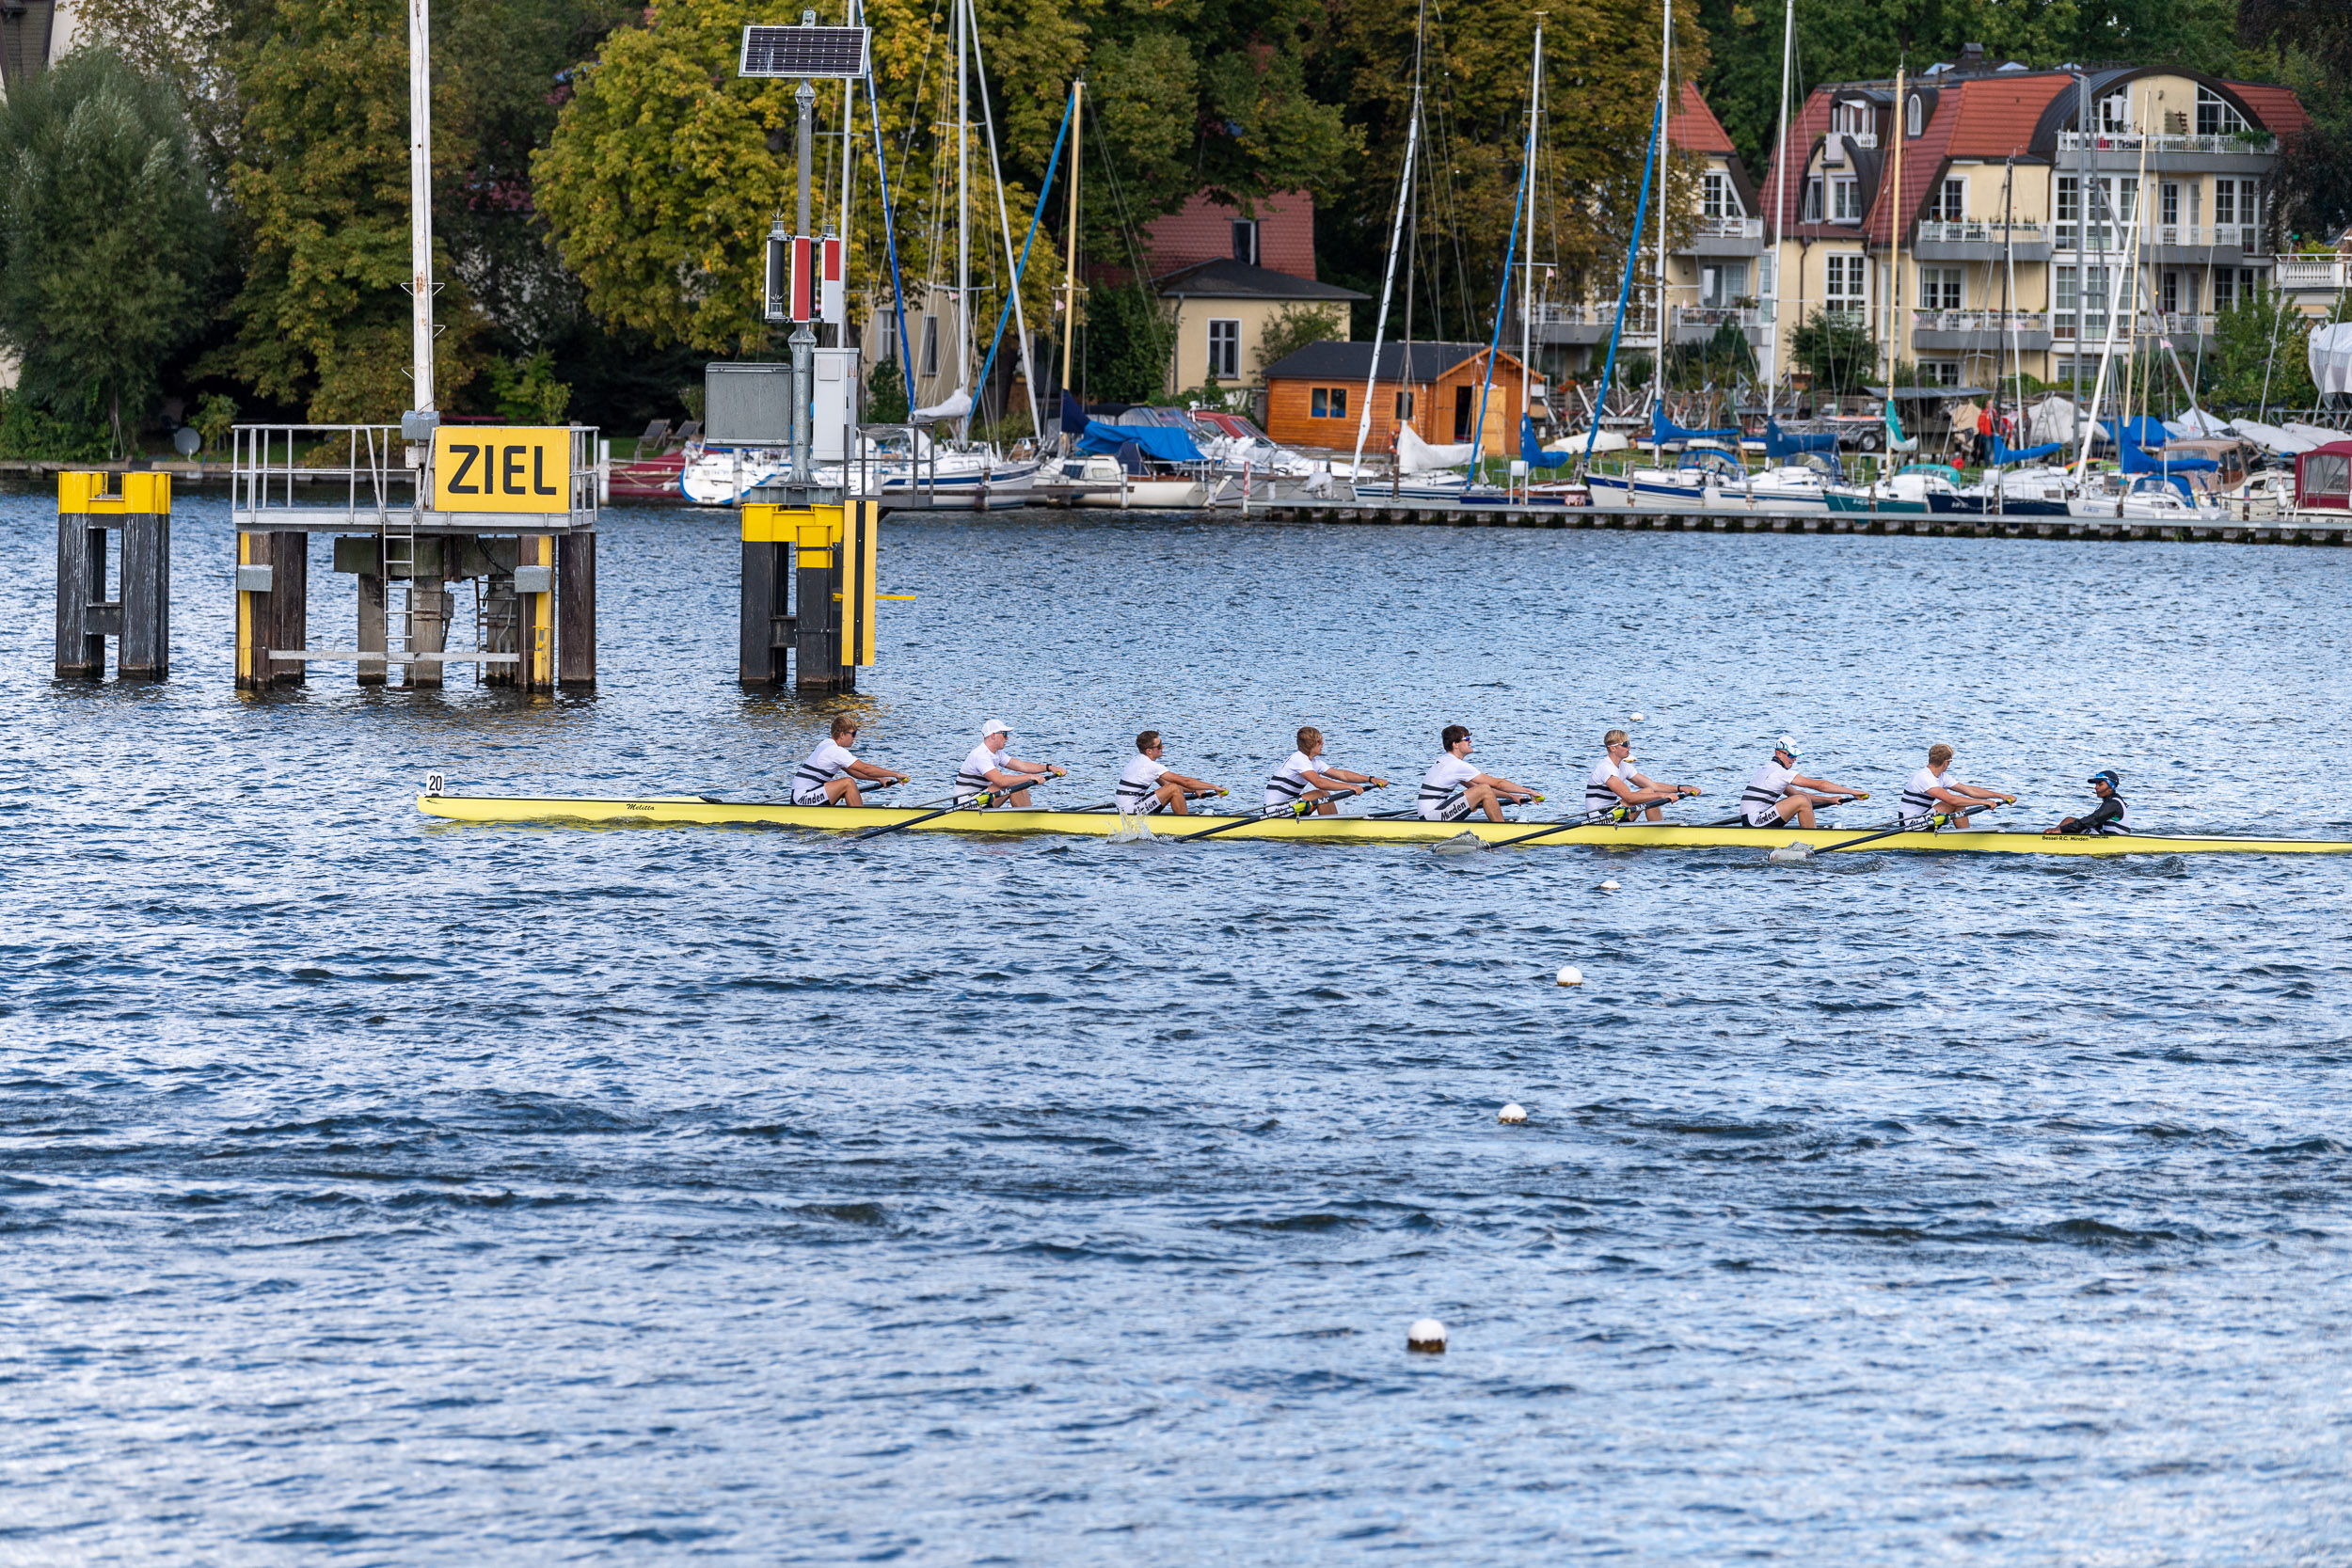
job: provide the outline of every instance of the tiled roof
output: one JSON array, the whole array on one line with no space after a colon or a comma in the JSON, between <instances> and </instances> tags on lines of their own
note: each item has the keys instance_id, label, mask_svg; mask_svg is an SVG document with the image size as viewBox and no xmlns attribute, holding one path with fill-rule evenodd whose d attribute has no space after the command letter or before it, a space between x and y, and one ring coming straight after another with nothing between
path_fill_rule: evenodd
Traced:
<instances>
[{"instance_id":1,"label":"tiled roof","mask_svg":"<svg viewBox=\"0 0 2352 1568\"><path fill-rule=\"evenodd\" d=\"M1154 218L1145 228L1144 249L1150 270L1157 277L1200 261L1233 256L1232 223L1243 215L1238 210L1211 199L1205 192L1195 192L1177 212ZM1254 203L1259 243L1258 264L1311 280L1316 277L1312 197L1305 191L1275 192Z\"/></svg>"},{"instance_id":2,"label":"tiled roof","mask_svg":"<svg viewBox=\"0 0 2352 1568\"><path fill-rule=\"evenodd\" d=\"M1369 341L1326 341L1310 344L1264 369L1264 379L1305 379L1361 382L1370 376L1374 345ZM1411 344L1410 373L1406 373L1406 345L1391 343L1382 345L1379 380L1429 383L1457 365L1485 353L1486 344L1431 342Z\"/></svg>"},{"instance_id":3,"label":"tiled roof","mask_svg":"<svg viewBox=\"0 0 2352 1568\"><path fill-rule=\"evenodd\" d=\"M2266 130L2282 136L2297 136L2310 127L2310 119L2292 89L2282 87L2231 83L2231 87L2259 119Z\"/></svg>"},{"instance_id":4,"label":"tiled roof","mask_svg":"<svg viewBox=\"0 0 2352 1568\"><path fill-rule=\"evenodd\" d=\"M1668 133L1670 146L1682 150L1704 154L1731 155L1735 150L1733 143L1693 83L1686 79L1682 84L1677 107L1669 119Z\"/></svg>"},{"instance_id":5,"label":"tiled roof","mask_svg":"<svg viewBox=\"0 0 2352 1568\"><path fill-rule=\"evenodd\" d=\"M2054 99L2072 87L2072 78L2063 72L2025 73L1967 78L1946 87L1946 100L1936 119L1951 120L1946 152L1954 157L1996 159L2026 153L2038 121Z\"/></svg>"},{"instance_id":6,"label":"tiled roof","mask_svg":"<svg viewBox=\"0 0 2352 1568\"><path fill-rule=\"evenodd\" d=\"M1155 280L1154 289L1163 297L1362 301L1369 295L1283 272L1230 260L1214 260L1195 264Z\"/></svg>"}]
</instances>

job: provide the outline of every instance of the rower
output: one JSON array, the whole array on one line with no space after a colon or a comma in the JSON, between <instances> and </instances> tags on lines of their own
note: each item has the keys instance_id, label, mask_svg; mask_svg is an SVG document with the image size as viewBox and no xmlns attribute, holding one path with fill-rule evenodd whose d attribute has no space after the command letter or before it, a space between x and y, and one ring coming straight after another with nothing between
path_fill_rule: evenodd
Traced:
<instances>
[{"instance_id":1,"label":"rower","mask_svg":"<svg viewBox=\"0 0 2352 1568\"><path fill-rule=\"evenodd\" d=\"M1749 827L1770 828L1795 819L1804 830L1815 828L1814 810L1839 803L1842 799L1867 800L1868 792L1798 773L1794 768L1800 754L1797 743L1786 735L1778 737L1772 758L1755 772L1741 797L1742 816Z\"/></svg>"},{"instance_id":2,"label":"rower","mask_svg":"<svg viewBox=\"0 0 2352 1568\"><path fill-rule=\"evenodd\" d=\"M2079 817L2071 816L2064 817L2058 825L2044 830L2044 836L2121 833L2129 833L2128 808L2120 794L2120 775L2112 769L2102 769L2088 780L2100 802L2090 813Z\"/></svg>"},{"instance_id":3,"label":"rower","mask_svg":"<svg viewBox=\"0 0 2352 1568\"><path fill-rule=\"evenodd\" d=\"M1121 772L1115 794L1120 815L1150 815L1165 809L1176 815L1189 815L1187 794L1223 795L1228 792L1204 781L1172 771L1160 761L1165 748L1159 731L1146 730L1136 737L1136 757Z\"/></svg>"},{"instance_id":4,"label":"rower","mask_svg":"<svg viewBox=\"0 0 2352 1568\"><path fill-rule=\"evenodd\" d=\"M910 776L859 760L850 750L860 730L855 721L844 715L833 720L829 736L796 770L791 801L803 807L842 803L854 808L864 804L858 784L861 781L881 786L905 782Z\"/></svg>"},{"instance_id":5,"label":"rower","mask_svg":"<svg viewBox=\"0 0 2352 1568\"><path fill-rule=\"evenodd\" d=\"M2014 803L2014 796L1961 782L1947 772L1955 754L1952 747L1940 741L1930 747L1927 766L1910 777L1901 799L1900 817L1906 827L1929 830L1940 825L1939 816L1955 829L1966 830L1969 811L1981 810L1989 803Z\"/></svg>"},{"instance_id":6,"label":"rower","mask_svg":"<svg viewBox=\"0 0 2352 1568\"><path fill-rule=\"evenodd\" d=\"M969 753L956 775L956 804L968 805L984 792L992 795L992 802L1025 809L1029 806L1028 786L1044 779L1063 776L1067 769L1049 764L1030 762L1009 756L1006 747L1010 731L1001 721L990 721L983 729L980 744Z\"/></svg>"},{"instance_id":7,"label":"rower","mask_svg":"<svg viewBox=\"0 0 2352 1568\"><path fill-rule=\"evenodd\" d=\"M1270 814L1294 808L1303 800L1311 804L1314 812L1327 816L1337 815L1337 799L1359 794L1369 788L1387 787L1389 781L1323 763L1324 737L1318 729L1304 726L1295 733L1297 750L1266 782L1263 810Z\"/></svg>"},{"instance_id":8,"label":"rower","mask_svg":"<svg viewBox=\"0 0 2352 1568\"><path fill-rule=\"evenodd\" d=\"M1647 806L1646 820L1662 821L1660 803L1700 795L1699 787L1658 783L1634 770L1629 733L1621 729L1610 729L1604 736L1605 756L1590 772L1584 795L1585 814L1589 818L1613 815L1618 820L1630 820L1638 808Z\"/></svg>"},{"instance_id":9,"label":"rower","mask_svg":"<svg viewBox=\"0 0 2352 1568\"><path fill-rule=\"evenodd\" d=\"M1470 730L1456 724L1445 726L1441 733L1442 756L1427 770L1418 795L1418 816L1425 821L1458 821L1481 810L1491 822L1503 822L1502 808L1505 803L1519 804L1543 799L1537 792L1502 778L1486 775L1466 760L1473 748Z\"/></svg>"}]
</instances>

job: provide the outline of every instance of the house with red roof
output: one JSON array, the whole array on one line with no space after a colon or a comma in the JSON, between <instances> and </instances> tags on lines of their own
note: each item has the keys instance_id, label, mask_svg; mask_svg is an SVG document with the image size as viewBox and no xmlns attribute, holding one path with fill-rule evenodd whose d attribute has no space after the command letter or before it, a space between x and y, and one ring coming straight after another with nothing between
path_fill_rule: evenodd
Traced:
<instances>
[{"instance_id":1,"label":"house with red roof","mask_svg":"<svg viewBox=\"0 0 2352 1568\"><path fill-rule=\"evenodd\" d=\"M1864 320L1882 350L1941 383L1990 385L1996 372L2090 384L2101 356L2166 345L2185 362L2209 347L2217 313L2273 280L2267 197L2280 145L2310 123L2293 92L2175 67L2035 71L2013 63L1992 67L1974 44L1957 61L1897 81L1847 82L1816 87L1801 107L1760 185L1778 286L1777 327L1765 335L1768 372L1795 326L1820 310Z\"/></svg>"}]
</instances>

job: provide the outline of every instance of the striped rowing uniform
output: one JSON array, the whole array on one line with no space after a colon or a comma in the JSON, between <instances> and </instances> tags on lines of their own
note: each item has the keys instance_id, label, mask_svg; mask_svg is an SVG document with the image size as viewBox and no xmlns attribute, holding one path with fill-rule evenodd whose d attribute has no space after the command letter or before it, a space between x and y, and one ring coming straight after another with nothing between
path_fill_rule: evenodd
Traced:
<instances>
[{"instance_id":1,"label":"striped rowing uniform","mask_svg":"<svg viewBox=\"0 0 2352 1568\"><path fill-rule=\"evenodd\" d=\"M1456 821L1469 815L1470 808L1466 796L1466 785L1481 772L1474 765L1449 753L1441 757L1428 771L1420 788L1417 803L1418 817L1432 821Z\"/></svg>"},{"instance_id":2,"label":"striped rowing uniform","mask_svg":"<svg viewBox=\"0 0 2352 1568\"><path fill-rule=\"evenodd\" d=\"M1609 785L1612 779L1622 780L1629 788L1639 788L1630 776L1630 760L1622 765L1605 756L1590 772L1584 794L1584 812L1593 816L1627 804Z\"/></svg>"},{"instance_id":3,"label":"striped rowing uniform","mask_svg":"<svg viewBox=\"0 0 2352 1568\"><path fill-rule=\"evenodd\" d=\"M1164 809L1164 804L1157 797L1160 777L1168 769L1152 758L1137 753L1121 774L1115 792L1118 810L1123 815L1151 814Z\"/></svg>"},{"instance_id":4,"label":"striped rowing uniform","mask_svg":"<svg viewBox=\"0 0 2352 1568\"><path fill-rule=\"evenodd\" d=\"M1302 751L1295 751L1287 761L1267 779L1264 789L1263 809L1270 813L1287 809L1295 805L1301 797L1317 788L1306 776L1309 772L1323 772L1329 765L1309 756Z\"/></svg>"},{"instance_id":5,"label":"striped rowing uniform","mask_svg":"<svg viewBox=\"0 0 2352 1568\"><path fill-rule=\"evenodd\" d=\"M828 736L796 770L792 799L795 805L809 806L829 804L824 786L833 780L848 776L848 769L858 759Z\"/></svg>"},{"instance_id":6,"label":"striped rowing uniform","mask_svg":"<svg viewBox=\"0 0 2352 1568\"><path fill-rule=\"evenodd\" d=\"M1782 820L1775 808L1789 791L1796 769L1769 759L1752 777L1741 797L1742 815L1748 825L1756 827L1777 826Z\"/></svg>"},{"instance_id":7,"label":"striped rowing uniform","mask_svg":"<svg viewBox=\"0 0 2352 1568\"><path fill-rule=\"evenodd\" d=\"M1929 791L1937 788L1947 788L1960 780L1947 767L1946 774L1940 777L1928 768L1919 768L1907 782L1900 800L1899 816L1906 827L1927 828L1935 815L1958 809L1937 800Z\"/></svg>"},{"instance_id":8,"label":"striped rowing uniform","mask_svg":"<svg viewBox=\"0 0 2352 1568\"><path fill-rule=\"evenodd\" d=\"M981 793L997 787L987 776L990 770L1009 771L1009 750L991 750L983 740L965 759L956 776L956 804L967 804Z\"/></svg>"}]
</instances>

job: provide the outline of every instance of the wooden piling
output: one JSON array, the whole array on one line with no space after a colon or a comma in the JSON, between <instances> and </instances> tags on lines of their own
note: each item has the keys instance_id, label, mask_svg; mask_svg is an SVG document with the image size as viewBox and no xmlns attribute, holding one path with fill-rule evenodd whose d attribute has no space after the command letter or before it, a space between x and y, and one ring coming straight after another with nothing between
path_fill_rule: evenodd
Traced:
<instances>
[{"instance_id":1,"label":"wooden piling","mask_svg":"<svg viewBox=\"0 0 2352 1568\"><path fill-rule=\"evenodd\" d=\"M596 677L596 534L585 531L569 533L557 542L557 572L558 598L556 607L557 686L573 688L594 688Z\"/></svg>"},{"instance_id":2,"label":"wooden piling","mask_svg":"<svg viewBox=\"0 0 2352 1568\"><path fill-rule=\"evenodd\" d=\"M162 474L125 474L119 492L107 492L114 475L88 472L60 472L55 672L59 678L103 678L105 638L118 638L117 674L127 679L167 678L169 661L169 477ZM109 531L122 533L118 598L107 599Z\"/></svg>"}]
</instances>

